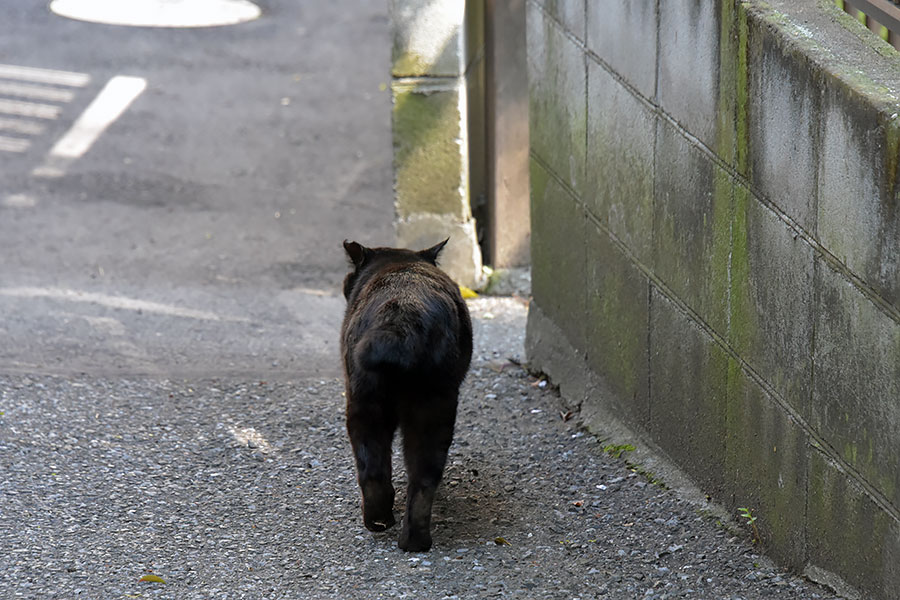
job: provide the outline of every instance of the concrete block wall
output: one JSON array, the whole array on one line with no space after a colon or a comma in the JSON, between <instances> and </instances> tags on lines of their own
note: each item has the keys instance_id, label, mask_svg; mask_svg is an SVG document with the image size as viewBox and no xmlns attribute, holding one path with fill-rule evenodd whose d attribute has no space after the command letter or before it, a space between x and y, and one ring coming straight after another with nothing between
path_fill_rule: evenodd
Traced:
<instances>
[{"instance_id":1,"label":"concrete block wall","mask_svg":"<svg viewBox=\"0 0 900 600\"><path fill-rule=\"evenodd\" d=\"M450 241L441 256L441 265L458 283L471 287L479 287L483 280L481 257L470 201L485 184L483 148L483 107L471 101L483 97L483 63L477 59L483 41L466 33L483 31L481 3L468 3L455 0L390 0L393 42L391 88L393 104L394 183L398 246L416 249L429 247L449 236ZM470 163L481 171L470 172Z\"/></svg>"},{"instance_id":2,"label":"concrete block wall","mask_svg":"<svg viewBox=\"0 0 900 600\"><path fill-rule=\"evenodd\" d=\"M547 372L585 412L618 418L680 465L713 499L729 508L752 506L768 551L785 565L875 598L900 598L900 78L900 55L825 0L529 0L526 9L531 131L532 300L527 343L531 364Z\"/></svg>"}]
</instances>

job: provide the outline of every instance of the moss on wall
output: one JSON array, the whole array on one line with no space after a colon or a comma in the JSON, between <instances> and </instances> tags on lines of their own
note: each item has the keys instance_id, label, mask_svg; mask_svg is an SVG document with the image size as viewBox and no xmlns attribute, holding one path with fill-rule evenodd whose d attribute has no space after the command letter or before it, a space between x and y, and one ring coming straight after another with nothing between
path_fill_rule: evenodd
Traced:
<instances>
[{"instance_id":1,"label":"moss on wall","mask_svg":"<svg viewBox=\"0 0 900 600\"><path fill-rule=\"evenodd\" d=\"M468 196L460 190L466 191L464 155L459 149L464 140L461 125L459 88L437 89L427 84L393 82L393 113L394 164L397 210L401 216L417 213L449 214L465 220L469 215Z\"/></svg>"}]
</instances>

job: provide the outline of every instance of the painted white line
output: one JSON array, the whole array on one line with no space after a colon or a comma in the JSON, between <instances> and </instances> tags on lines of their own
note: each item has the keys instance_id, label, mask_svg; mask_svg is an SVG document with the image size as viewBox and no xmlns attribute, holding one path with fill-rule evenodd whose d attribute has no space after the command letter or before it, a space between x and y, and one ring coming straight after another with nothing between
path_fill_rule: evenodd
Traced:
<instances>
[{"instance_id":1,"label":"painted white line","mask_svg":"<svg viewBox=\"0 0 900 600\"><path fill-rule=\"evenodd\" d=\"M127 0L53 0L50 4L50 10L58 15L74 19L92 22L116 25L156 27L205 27L231 25L253 20L259 17L261 13L260 8L248 0Z\"/></svg>"},{"instance_id":2,"label":"painted white line","mask_svg":"<svg viewBox=\"0 0 900 600\"><path fill-rule=\"evenodd\" d=\"M11 83L0 80L0 94L7 96L11 96L56 102L68 102L72 100L74 96L74 92L68 89L53 87L19 83Z\"/></svg>"},{"instance_id":3,"label":"painted white line","mask_svg":"<svg viewBox=\"0 0 900 600\"><path fill-rule=\"evenodd\" d=\"M30 140L19 138L13 138L4 136L0 136L0 151L9 152L24 152L30 145Z\"/></svg>"},{"instance_id":4,"label":"painted white line","mask_svg":"<svg viewBox=\"0 0 900 600\"><path fill-rule=\"evenodd\" d=\"M145 79L137 77L116 76L111 79L63 137L54 146L48 155L52 156L76 159L85 154L108 126L113 123L144 90L147 84Z\"/></svg>"},{"instance_id":5,"label":"painted white line","mask_svg":"<svg viewBox=\"0 0 900 600\"><path fill-rule=\"evenodd\" d=\"M19 66L0 64L0 78L38 83L42 83L75 87L84 87L90 80L90 75L81 73Z\"/></svg>"},{"instance_id":6,"label":"painted white line","mask_svg":"<svg viewBox=\"0 0 900 600\"><path fill-rule=\"evenodd\" d=\"M224 317L208 311L199 310L161 303L105 294L79 291L65 288L43 287L10 287L0 289L0 296L31 299L40 298L100 305L105 307L177 317L209 321L221 321L246 322L247 319L232 317Z\"/></svg>"},{"instance_id":7,"label":"painted white line","mask_svg":"<svg viewBox=\"0 0 900 600\"><path fill-rule=\"evenodd\" d=\"M58 118L60 111L60 107L53 105L12 100L0 99L0 114L16 115L20 116L47 119L54 119Z\"/></svg>"},{"instance_id":8,"label":"painted white line","mask_svg":"<svg viewBox=\"0 0 900 600\"><path fill-rule=\"evenodd\" d=\"M46 126L38 122L19 119L12 119L0 118L0 131L6 131L28 135L37 135L43 132Z\"/></svg>"},{"instance_id":9,"label":"painted white line","mask_svg":"<svg viewBox=\"0 0 900 600\"><path fill-rule=\"evenodd\" d=\"M11 208L33 208L38 203L34 197L24 194L9 194L4 199L2 203L3 206Z\"/></svg>"}]
</instances>

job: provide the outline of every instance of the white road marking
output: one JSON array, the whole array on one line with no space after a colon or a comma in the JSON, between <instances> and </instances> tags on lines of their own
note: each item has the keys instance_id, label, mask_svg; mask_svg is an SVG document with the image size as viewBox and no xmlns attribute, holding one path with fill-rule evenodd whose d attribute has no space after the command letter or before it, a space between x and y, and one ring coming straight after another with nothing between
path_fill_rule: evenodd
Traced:
<instances>
[{"instance_id":1,"label":"white road marking","mask_svg":"<svg viewBox=\"0 0 900 600\"><path fill-rule=\"evenodd\" d=\"M0 151L9 152L14 152L18 153L26 151L30 145L30 140L26 139L0 136Z\"/></svg>"},{"instance_id":2,"label":"white road marking","mask_svg":"<svg viewBox=\"0 0 900 600\"><path fill-rule=\"evenodd\" d=\"M58 118L60 111L60 107L53 105L13 100L0 99L0 113L10 115L14 115L26 117L46 119L54 119Z\"/></svg>"},{"instance_id":3,"label":"white road marking","mask_svg":"<svg viewBox=\"0 0 900 600\"><path fill-rule=\"evenodd\" d=\"M115 120L119 118L137 97L146 89L147 81L141 77L114 76L104 87L97 96L79 117L68 131L56 143L49 152L44 164L31 171L33 176L49 178L62 177L72 162L85 154L99 137Z\"/></svg>"},{"instance_id":4,"label":"white road marking","mask_svg":"<svg viewBox=\"0 0 900 600\"><path fill-rule=\"evenodd\" d=\"M111 79L63 137L51 148L50 155L71 158L78 158L88 151L92 145L108 126L113 123L144 90L147 84L145 79L137 77L116 76Z\"/></svg>"},{"instance_id":5,"label":"white road marking","mask_svg":"<svg viewBox=\"0 0 900 600\"><path fill-rule=\"evenodd\" d=\"M0 133L9 132L23 137L0 136L0 152L25 152L31 145L31 141L23 138L44 133L45 125L36 120L56 120L61 114L62 108L59 104L70 102L75 97L73 88L85 86L90 80L90 76L82 73L0 64Z\"/></svg>"},{"instance_id":6,"label":"white road marking","mask_svg":"<svg viewBox=\"0 0 900 600\"><path fill-rule=\"evenodd\" d=\"M69 89L29 84L17 83L8 83L0 80L0 94L7 96L11 96L55 102L68 102L72 100L74 96L74 92Z\"/></svg>"},{"instance_id":7,"label":"white road marking","mask_svg":"<svg viewBox=\"0 0 900 600\"><path fill-rule=\"evenodd\" d=\"M203 27L232 25L257 19L261 13L259 7L248 0L130 0L126 3L122 0L53 0L50 4L50 10L58 15L78 20L116 25L159 27Z\"/></svg>"},{"instance_id":8,"label":"white road marking","mask_svg":"<svg viewBox=\"0 0 900 600\"><path fill-rule=\"evenodd\" d=\"M120 309L207 321L218 321L247 322L245 318L222 316L211 312L155 302L91 292L86 292L64 288L46 287L9 287L0 289L0 296L23 298L44 298L65 301L95 304L116 309Z\"/></svg>"},{"instance_id":9,"label":"white road marking","mask_svg":"<svg viewBox=\"0 0 900 600\"><path fill-rule=\"evenodd\" d=\"M45 128L44 124L34 121L30 121L18 119L12 119L0 118L0 131L6 131L28 135L37 135L43 132Z\"/></svg>"},{"instance_id":10,"label":"white road marking","mask_svg":"<svg viewBox=\"0 0 900 600\"><path fill-rule=\"evenodd\" d=\"M75 87L84 87L90 80L90 75L82 73L55 70L11 65L0 64L0 78L31 82L36 83L42 83Z\"/></svg>"},{"instance_id":11,"label":"white road marking","mask_svg":"<svg viewBox=\"0 0 900 600\"><path fill-rule=\"evenodd\" d=\"M33 208L37 203L34 197L26 194L16 193L18 194L8 194L3 200L2 205L11 208Z\"/></svg>"}]
</instances>

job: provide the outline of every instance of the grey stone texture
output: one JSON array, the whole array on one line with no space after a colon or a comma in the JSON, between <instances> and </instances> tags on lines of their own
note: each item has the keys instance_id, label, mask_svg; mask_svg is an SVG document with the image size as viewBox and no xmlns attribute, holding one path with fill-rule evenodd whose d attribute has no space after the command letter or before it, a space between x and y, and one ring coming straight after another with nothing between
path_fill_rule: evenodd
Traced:
<instances>
[{"instance_id":1,"label":"grey stone texture","mask_svg":"<svg viewBox=\"0 0 900 600\"><path fill-rule=\"evenodd\" d=\"M820 264L817 270L817 310L815 350L816 376L814 382L811 421L827 443L834 449L896 508L900 509L900 375L900 324L877 308L850 282L827 266Z\"/></svg>"},{"instance_id":2,"label":"grey stone texture","mask_svg":"<svg viewBox=\"0 0 900 600\"><path fill-rule=\"evenodd\" d=\"M759 384L731 357L728 364L728 396L725 477L730 489L730 502L737 507L751 507L757 517L761 540L779 561L799 571L803 569L806 555L806 496L808 471L809 437Z\"/></svg>"},{"instance_id":3,"label":"grey stone texture","mask_svg":"<svg viewBox=\"0 0 900 600\"><path fill-rule=\"evenodd\" d=\"M735 184L736 211L742 212L735 219L733 230L734 243L731 264L733 279L730 302L729 343L792 407L805 417L809 416L809 405L814 323L814 250L774 212L751 196L746 187Z\"/></svg>"},{"instance_id":4,"label":"grey stone texture","mask_svg":"<svg viewBox=\"0 0 900 600\"><path fill-rule=\"evenodd\" d=\"M484 131L483 106L474 100L484 93L483 61L469 72L467 68L471 54L479 55L483 39L464 33L467 26L474 31L483 30L482 13L454 0L391 0L391 11L393 43L391 88L393 101L392 126L394 157L394 188L397 217L397 245L404 247L428 247L449 236L452 241L443 256L443 267L457 283L476 289L483 281L481 258L470 203L471 196L481 194L485 184L484 169L470 172L469 164L484 165L483 136L471 136L469 130Z\"/></svg>"},{"instance_id":5,"label":"grey stone texture","mask_svg":"<svg viewBox=\"0 0 900 600\"><path fill-rule=\"evenodd\" d=\"M656 2L638 1L622 2L615 0L590 0L587 4L587 45L590 51L602 59L645 98L653 98L656 94L657 53L656 34L658 27L658 18Z\"/></svg>"},{"instance_id":6,"label":"grey stone texture","mask_svg":"<svg viewBox=\"0 0 900 600\"><path fill-rule=\"evenodd\" d=\"M896 121L900 99L885 107L876 105L843 82L829 82L826 88L821 118L824 125L822 148L823 159L819 165L818 237L826 248L895 307L900 309L900 198L897 186L897 164L900 157L900 128Z\"/></svg>"},{"instance_id":7,"label":"grey stone texture","mask_svg":"<svg viewBox=\"0 0 900 600\"><path fill-rule=\"evenodd\" d=\"M658 58L658 94L660 107L675 120L709 147L715 147L717 114L719 94L719 34L720 26L718 18L720 3L701 0L668 0L659 3L659 26L657 32L659 48L663 49ZM655 4L647 0L641 0L640 4ZM640 45L648 43L644 39Z\"/></svg>"},{"instance_id":8,"label":"grey stone texture","mask_svg":"<svg viewBox=\"0 0 900 600\"><path fill-rule=\"evenodd\" d=\"M527 345L533 367L545 370L596 427L600 414L613 415L663 451L730 511L746 506L756 513L762 545L782 564L878 599L898 598L900 553L900 206L898 180L900 157L900 56L829 4L816 1L642 0L626 3L588 2L584 44L580 28L561 15L558 3L531 0L528 7L532 177L532 308Z\"/></svg>"},{"instance_id":9,"label":"grey stone texture","mask_svg":"<svg viewBox=\"0 0 900 600\"><path fill-rule=\"evenodd\" d=\"M585 57L581 48L565 34L557 22L536 5L529 3L527 17L527 36L530 109L530 142L532 150L538 153L557 174L561 175L566 184L576 190L582 190L585 181L586 129L586 82Z\"/></svg>"},{"instance_id":10,"label":"grey stone texture","mask_svg":"<svg viewBox=\"0 0 900 600\"><path fill-rule=\"evenodd\" d=\"M701 487L718 500L723 500L726 487L725 472L728 356L720 346L668 300L654 288L650 303L650 375L651 397L649 433L677 464L692 465L691 472Z\"/></svg>"},{"instance_id":11,"label":"grey stone texture","mask_svg":"<svg viewBox=\"0 0 900 600\"><path fill-rule=\"evenodd\" d=\"M609 374L606 379L618 408L634 422L645 423L649 416L648 328L650 321L647 302L634 302L634 298L646 298L649 293L649 283L646 277L613 242L605 232L589 225L586 229L587 274L584 283L589 291L586 298L586 348L588 365L596 372Z\"/></svg>"},{"instance_id":12,"label":"grey stone texture","mask_svg":"<svg viewBox=\"0 0 900 600\"><path fill-rule=\"evenodd\" d=\"M654 141L656 134L656 118L651 108L636 98L608 72L591 60L588 65L588 99L587 188L586 201L589 210L615 234L640 260L650 263L652 254ZM614 162L606 159L613 153L618 157Z\"/></svg>"},{"instance_id":13,"label":"grey stone texture","mask_svg":"<svg viewBox=\"0 0 900 600\"><path fill-rule=\"evenodd\" d=\"M561 23L566 30L583 42L585 37L585 15L586 5L592 4L592 0L548 0L543 3L543 7L550 16Z\"/></svg>"},{"instance_id":14,"label":"grey stone texture","mask_svg":"<svg viewBox=\"0 0 900 600\"><path fill-rule=\"evenodd\" d=\"M652 270L666 285L698 312L701 318L720 334L727 332L727 258L731 237L732 185L725 172L667 122L660 120L658 125L652 243L653 247Z\"/></svg>"},{"instance_id":15,"label":"grey stone texture","mask_svg":"<svg viewBox=\"0 0 900 600\"><path fill-rule=\"evenodd\" d=\"M807 231L816 233L816 220L819 134L820 128L821 91L824 84L822 71L813 69L808 58L792 51L779 39L769 34L764 23L752 20L748 33L749 54L748 77L748 141L750 152L749 178L754 188Z\"/></svg>"},{"instance_id":16,"label":"grey stone texture","mask_svg":"<svg viewBox=\"0 0 900 600\"><path fill-rule=\"evenodd\" d=\"M391 0L390 6L393 41L392 52L392 74L396 77L423 76L456 78L464 69L463 32L461 25L464 19L465 3L443 0Z\"/></svg>"},{"instance_id":17,"label":"grey stone texture","mask_svg":"<svg viewBox=\"0 0 900 600\"><path fill-rule=\"evenodd\" d=\"M551 269L533 270L532 286L535 299L550 317L555 320L573 343L580 348L585 348L585 330L583 316L585 312L583 289L586 269L586 256L585 235L586 219L583 209L565 189L537 161L532 161L530 177L531 184L532 260L551 265Z\"/></svg>"}]
</instances>

